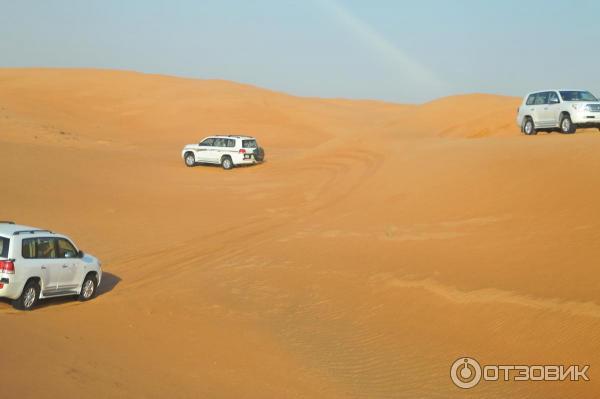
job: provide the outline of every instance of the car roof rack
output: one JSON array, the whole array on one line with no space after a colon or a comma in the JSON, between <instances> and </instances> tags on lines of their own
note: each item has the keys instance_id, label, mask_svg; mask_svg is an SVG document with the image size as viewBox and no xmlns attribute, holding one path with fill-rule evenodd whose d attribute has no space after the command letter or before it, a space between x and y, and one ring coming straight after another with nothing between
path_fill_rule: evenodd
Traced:
<instances>
[{"instance_id":1,"label":"car roof rack","mask_svg":"<svg viewBox=\"0 0 600 399\"><path fill-rule=\"evenodd\" d=\"M13 221L0 221L0 224L10 224L14 225L16 223Z\"/></svg>"},{"instance_id":2,"label":"car roof rack","mask_svg":"<svg viewBox=\"0 0 600 399\"><path fill-rule=\"evenodd\" d=\"M13 232L13 234L14 236L22 234L28 234L43 233L47 233L54 234L52 231L48 230L39 229L35 229L33 230L20 230Z\"/></svg>"}]
</instances>

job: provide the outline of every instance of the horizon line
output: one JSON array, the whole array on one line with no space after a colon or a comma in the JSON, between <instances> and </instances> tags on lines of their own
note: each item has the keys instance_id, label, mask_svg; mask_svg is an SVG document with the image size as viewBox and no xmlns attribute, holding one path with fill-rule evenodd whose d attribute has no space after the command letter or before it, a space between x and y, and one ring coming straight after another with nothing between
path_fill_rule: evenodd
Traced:
<instances>
[{"instance_id":1,"label":"horizon line","mask_svg":"<svg viewBox=\"0 0 600 399\"><path fill-rule=\"evenodd\" d=\"M38 70L89 71L110 72L129 73L141 75L155 76L174 79L205 81L224 82L266 91L273 93L306 99L315 99L337 101L372 102L394 105L423 105L440 100L453 97L476 96L490 96L520 99L523 96L500 93L483 92L459 92L432 98L422 102L400 102L378 98L323 96L298 94L280 89L272 88L249 82L245 82L217 77L202 77L190 75L147 71L124 68L114 67L76 66L0 66L0 70ZM530 93L535 91L530 90L523 94Z\"/></svg>"}]
</instances>

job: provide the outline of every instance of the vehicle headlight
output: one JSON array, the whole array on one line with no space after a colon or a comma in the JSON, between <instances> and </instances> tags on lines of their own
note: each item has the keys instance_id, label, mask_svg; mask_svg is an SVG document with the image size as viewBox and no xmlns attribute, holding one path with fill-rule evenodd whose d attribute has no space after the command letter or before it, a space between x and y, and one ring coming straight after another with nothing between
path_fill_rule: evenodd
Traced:
<instances>
[{"instance_id":1,"label":"vehicle headlight","mask_svg":"<svg viewBox=\"0 0 600 399\"><path fill-rule=\"evenodd\" d=\"M592 111L592 109L591 104L590 106L589 104L585 106L584 109L584 110L590 112L588 111Z\"/></svg>"}]
</instances>

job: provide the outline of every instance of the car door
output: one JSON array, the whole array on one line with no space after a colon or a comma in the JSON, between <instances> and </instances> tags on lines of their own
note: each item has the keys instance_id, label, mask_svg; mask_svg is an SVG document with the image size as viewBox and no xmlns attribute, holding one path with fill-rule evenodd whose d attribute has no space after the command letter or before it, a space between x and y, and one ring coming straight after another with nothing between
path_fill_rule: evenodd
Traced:
<instances>
[{"instance_id":1,"label":"car door","mask_svg":"<svg viewBox=\"0 0 600 399\"><path fill-rule=\"evenodd\" d=\"M529 112L537 128L538 127L544 127L544 117L543 113L544 109L548 103L548 92L541 92L535 94L534 100L533 104L529 106Z\"/></svg>"},{"instance_id":2,"label":"car door","mask_svg":"<svg viewBox=\"0 0 600 399\"><path fill-rule=\"evenodd\" d=\"M543 105L540 112L540 119L544 127L557 127L559 123L560 109L560 100L557 92L552 91L547 93L547 104Z\"/></svg>"},{"instance_id":3,"label":"car door","mask_svg":"<svg viewBox=\"0 0 600 399\"><path fill-rule=\"evenodd\" d=\"M62 263L60 259L57 259L57 254L56 239L52 237L35 237L22 240L22 256L30 261L34 268L39 268L40 276L42 280L42 294L47 295L57 291L62 271Z\"/></svg>"},{"instance_id":4,"label":"car door","mask_svg":"<svg viewBox=\"0 0 600 399\"><path fill-rule=\"evenodd\" d=\"M195 152L195 157L197 162L211 162L211 159L213 159L213 150L214 138L207 138L200 142L196 151Z\"/></svg>"},{"instance_id":5,"label":"car door","mask_svg":"<svg viewBox=\"0 0 600 399\"><path fill-rule=\"evenodd\" d=\"M57 238L57 249L58 251L57 256L62 262L61 275L59 279L58 288L59 291L65 291L77 289L83 281L84 266L78 256L78 252L74 245L68 240L64 238Z\"/></svg>"},{"instance_id":6,"label":"car door","mask_svg":"<svg viewBox=\"0 0 600 399\"><path fill-rule=\"evenodd\" d=\"M528 116L532 117L535 124L537 121L534 117L534 116L536 109L536 104L537 97L539 93L534 93L530 95L529 95L524 106L520 109L520 113L521 112L523 117Z\"/></svg>"},{"instance_id":7,"label":"car door","mask_svg":"<svg viewBox=\"0 0 600 399\"><path fill-rule=\"evenodd\" d=\"M211 162L214 163L220 163L221 161L222 156L228 151L226 140L225 138L215 138L214 144L213 147L213 152Z\"/></svg>"}]
</instances>

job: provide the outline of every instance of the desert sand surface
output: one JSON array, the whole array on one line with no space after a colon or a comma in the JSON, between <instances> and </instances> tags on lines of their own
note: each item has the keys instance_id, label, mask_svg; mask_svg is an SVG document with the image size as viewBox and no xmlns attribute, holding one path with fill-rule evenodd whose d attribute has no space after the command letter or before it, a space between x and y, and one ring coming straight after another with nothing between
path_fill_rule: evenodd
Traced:
<instances>
[{"instance_id":1,"label":"desert sand surface","mask_svg":"<svg viewBox=\"0 0 600 399\"><path fill-rule=\"evenodd\" d=\"M102 260L105 274L98 298L86 304L67 299L45 301L34 312L19 312L0 300L0 373L4 381L1 397L211 398L596 398L600 389L600 173L600 132L522 136L514 123L519 98L484 95L453 96L417 106L378 102L303 98L224 81L195 80L118 71L53 69L0 69L0 153L2 160L0 218L63 232ZM471 391L460 390L450 382L450 365L460 356L472 356L484 364L590 364L590 382L483 382ZM216 166L185 167L179 155L182 146L214 133L244 133L256 136L267 151L267 163L226 171Z\"/></svg>"}]
</instances>

